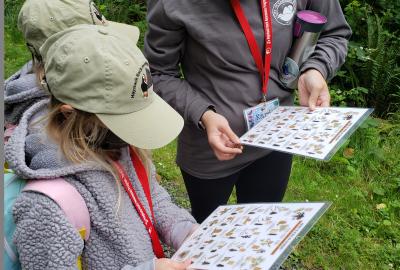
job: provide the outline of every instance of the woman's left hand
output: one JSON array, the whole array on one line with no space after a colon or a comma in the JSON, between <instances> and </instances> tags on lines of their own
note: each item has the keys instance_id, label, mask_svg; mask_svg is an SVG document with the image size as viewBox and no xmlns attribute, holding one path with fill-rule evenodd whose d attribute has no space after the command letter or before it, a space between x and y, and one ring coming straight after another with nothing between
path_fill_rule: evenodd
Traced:
<instances>
[{"instance_id":1,"label":"woman's left hand","mask_svg":"<svg viewBox=\"0 0 400 270\"><path fill-rule=\"evenodd\" d=\"M298 90L300 105L304 106L308 106L313 111L317 106L324 107L330 107L330 95L327 84L323 76L318 70L314 69L309 69L301 75L298 81Z\"/></svg>"}]
</instances>

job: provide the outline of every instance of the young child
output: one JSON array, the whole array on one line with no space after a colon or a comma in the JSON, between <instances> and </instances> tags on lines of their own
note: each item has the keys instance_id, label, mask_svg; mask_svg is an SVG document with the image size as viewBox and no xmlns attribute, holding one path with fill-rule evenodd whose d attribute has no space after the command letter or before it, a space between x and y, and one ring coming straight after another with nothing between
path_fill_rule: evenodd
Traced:
<instances>
[{"instance_id":1,"label":"young child","mask_svg":"<svg viewBox=\"0 0 400 270\"><path fill-rule=\"evenodd\" d=\"M11 168L21 177L32 180L41 179L53 180L62 177L80 193L88 207L90 218L90 237L84 242L76 230L68 221L62 211L54 201L42 194L29 191L21 193L14 206L16 229L14 237L23 269L75 269L78 256L82 255L83 269L157 269L186 269L191 262L179 263L161 257L156 231L162 241L177 249L197 225L191 214L172 203L168 194L155 180L154 168L142 149L151 149L163 146L175 138L183 127L183 119L154 92L147 62L139 49L133 45L138 41L108 27L92 25L79 25L51 36L40 49L45 64L43 85L51 94L51 102L44 100L35 104L26 111L6 146L5 154ZM46 129L41 132L28 133L32 115L49 105ZM141 181L147 174L150 185L151 201L147 198ZM146 98L142 90L142 78L145 75L148 89ZM141 159L147 172L139 171Z\"/></svg>"},{"instance_id":2,"label":"young child","mask_svg":"<svg viewBox=\"0 0 400 270\"><path fill-rule=\"evenodd\" d=\"M82 24L101 25L123 31L125 35L138 38L138 28L133 26L109 21L101 14L95 4L90 0L26 0L21 9L18 16L18 27L22 33L26 42L28 48L32 55L32 59L17 72L5 81L4 93L5 97L4 101L5 107L5 121L6 127L12 129L19 121L24 111L34 104L41 100L49 98L48 94L41 88L39 84L42 79L44 71L44 64L39 49L48 38L52 35L73 26Z\"/></svg>"}]
</instances>

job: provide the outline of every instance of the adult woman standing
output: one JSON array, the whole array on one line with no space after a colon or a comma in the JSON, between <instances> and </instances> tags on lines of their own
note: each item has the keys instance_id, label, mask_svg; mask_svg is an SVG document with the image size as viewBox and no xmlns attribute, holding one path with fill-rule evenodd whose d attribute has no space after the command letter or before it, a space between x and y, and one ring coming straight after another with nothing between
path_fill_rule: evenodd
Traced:
<instances>
[{"instance_id":1,"label":"adult woman standing","mask_svg":"<svg viewBox=\"0 0 400 270\"><path fill-rule=\"evenodd\" d=\"M178 140L177 164L181 169L192 206L192 212L199 223L219 205L226 203L235 185L238 203L265 201L281 201L285 192L291 168L291 155L254 148L242 149L236 146L239 142L238 136L242 135L246 130L243 110L258 104L265 94L267 100L278 97L282 105L289 105L293 103L293 94L279 80L285 58L289 52L293 38L293 23L296 11L308 9L322 13L329 19L320 37L315 52L301 68L301 75L299 79L299 96L301 105L310 106L329 106L330 98L326 81L332 78L345 59L348 40L352 32L345 20L338 0L320 1L311 0L211 1L187 0L148 0L148 21L149 27L145 41L145 54L149 61L156 91L185 118L185 127ZM243 15L246 19L258 45L252 52L249 48L249 37L244 35L242 26L238 21L235 5L239 7ZM264 67L254 56L260 52L265 61ZM185 79L180 79L182 71Z\"/></svg>"}]
</instances>

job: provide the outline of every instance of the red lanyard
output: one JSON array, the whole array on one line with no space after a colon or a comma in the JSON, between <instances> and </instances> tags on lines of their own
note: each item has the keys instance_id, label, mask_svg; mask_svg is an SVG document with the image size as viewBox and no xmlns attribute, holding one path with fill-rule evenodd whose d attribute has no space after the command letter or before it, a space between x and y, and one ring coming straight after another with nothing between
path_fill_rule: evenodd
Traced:
<instances>
[{"instance_id":1,"label":"red lanyard","mask_svg":"<svg viewBox=\"0 0 400 270\"><path fill-rule=\"evenodd\" d=\"M231 0L231 4L238 20L244 33L252 55L260 74L262 81L262 90L263 96L262 101L265 102L266 100L267 90L270 71L270 66L272 54L272 26L270 4L270 0L261 0L261 5L263 21L264 30L265 48L265 58L263 63L262 56L256 40L252 31L249 23L246 17L240 4L240 0Z\"/></svg>"},{"instance_id":2,"label":"red lanyard","mask_svg":"<svg viewBox=\"0 0 400 270\"><path fill-rule=\"evenodd\" d=\"M123 186L128 194L131 200L148 232L151 239L152 243L153 250L157 258L164 258L165 256L156 230L151 220L147 214L145 209L139 199L126 172L123 167L119 162L114 162L114 167L118 170L118 174ZM149 187L149 183L147 177L146 172L143 165L138 157L137 157L135 152L131 149L130 153L131 155L131 159L135 167L136 172L142 185L149 203L152 214L154 219L154 214L152 210L151 199Z\"/></svg>"},{"instance_id":3,"label":"red lanyard","mask_svg":"<svg viewBox=\"0 0 400 270\"><path fill-rule=\"evenodd\" d=\"M153 209L153 205L150 190L149 182L147 174L144 166L140 159L131 146L130 148L129 147L130 151L131 160L142 186L148 202L153 221L155 221L155 219Z\"/></svg>"}]
</instances>

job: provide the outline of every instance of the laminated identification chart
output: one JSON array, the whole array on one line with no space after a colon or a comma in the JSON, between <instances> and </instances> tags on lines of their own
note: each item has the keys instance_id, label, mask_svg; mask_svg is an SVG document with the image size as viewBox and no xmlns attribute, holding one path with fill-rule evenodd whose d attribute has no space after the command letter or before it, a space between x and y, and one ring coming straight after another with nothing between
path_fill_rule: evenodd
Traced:
<instances>
[{"instance_id":1,"label":"laminated identification chart","mask_svg":"<svg viewBox=\"0 0 400 270\"><path fill-rule=\"evenodd\" d=\"M269 203L220 206L208 217L175 254L172 259L179 261L191 259L193 263L189 269L197 269L212 270L217 269L250 270L278 269L293 248L317 221L322 214L329 208L330 203Z\"/></svg>"},{"instance_id":2,"label":"laminated identification chart","mask_svg":"<svg viewBox=\"0 0 400 270\"><path fill-rule=\"evenodd\" d=\"M313 112L306 107L280 106L271 112L260 122L246 133L240 139L242 144L275 150L300 155L322 160L329 160L341 145L352 133L371 113L373 109L332 107L326 108L316 108Z\"/></svg>"}]
</instances>

